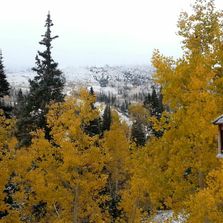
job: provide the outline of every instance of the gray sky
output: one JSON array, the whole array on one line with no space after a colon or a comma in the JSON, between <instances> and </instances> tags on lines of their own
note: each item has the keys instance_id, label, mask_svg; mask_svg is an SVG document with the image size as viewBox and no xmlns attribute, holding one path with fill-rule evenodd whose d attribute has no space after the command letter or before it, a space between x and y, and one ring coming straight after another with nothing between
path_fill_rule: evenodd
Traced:
<instances>
[{"instance_id":1,"label":"gray sky","mask_svg":"<svg viewBox=\"0 0 223 223\"><path fill-rule=\"evenodd\" d=\"M177 30L176 25L179 14L182 10L189 11L192 0L62 0L40 0L36 1L32 0L1 0L0 27L0 47L3 51L4 63L7 69L17 69L34 66L36 51L42 49L38 43L41 39L41 35L45 32L44 26L47 12L50 10L53 21L55 25L52 30L55 35L61 36L53 42L53 55L55 59L59 64L61 68L71 66L99 65L148 64L150 61L153 49L157 48L166 55L170 55L175 57L179 56L181 52L180 45L180 40L176 35ZM223 0L216 0L216 7L223 10Z\"/></svg>"}]
</instances>

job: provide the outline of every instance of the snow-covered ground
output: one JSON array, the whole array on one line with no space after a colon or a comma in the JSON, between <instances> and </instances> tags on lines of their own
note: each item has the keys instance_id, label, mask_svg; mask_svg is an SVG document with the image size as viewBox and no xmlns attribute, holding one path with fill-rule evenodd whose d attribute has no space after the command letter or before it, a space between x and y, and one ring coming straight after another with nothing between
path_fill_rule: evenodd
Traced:
<instances>
[{"instance_id":1,"label":"snow-covered ground","mask_svg":"<svg viewBox=\"0 0 223 223\"><path fill-rule=\"evenodd\" d=\"M184 223L185 221L185 217L181 215L179 215L176 217L174 216L173 211L169 210L171 211L159 211L157 214L150 223Z\"/></svg>"}]
</instances>

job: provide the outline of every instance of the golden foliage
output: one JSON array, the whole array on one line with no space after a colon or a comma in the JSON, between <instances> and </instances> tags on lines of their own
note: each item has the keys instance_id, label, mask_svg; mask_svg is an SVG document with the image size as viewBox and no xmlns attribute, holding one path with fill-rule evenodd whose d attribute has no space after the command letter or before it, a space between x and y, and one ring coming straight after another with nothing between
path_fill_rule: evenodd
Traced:
<instances>
[{"instance_id":1,"label":"golden foliage","mask_svg":"<svg viewBox=\"0 0 223 223\"><path fill-rule=\"evenodd\" d=\"M164 102L169 108L169 114L164 114L163 120L152 120L154 124L155 128L165 130L163 137L158 140L152 140L148 147L148 152L151 159L150 165L156 166L156 174L161 179L151 178L156 188L162 187L157 195L153 197L154 201L160 200L164 208L174 208L181 211L184 206L184 202L189 195L193 194L200 188L205 187L205 178L210 170L214 169L218 164L215 155L217 129L210 122L223 111L222 90L219 83L222 83L222 71L223 63L221 50L223 45L222 38L222 30L221 26L222 14L214 9L214 3L211 1L196 1L193 7L193 12L191 16L186 13L182 13L178 22L179 34L183 39L183 47L184 53L181 59L174 60L173 58L163 56L159 51L155 51L153 55L152 62L156 70L154 77L157 83L161 86Z\"/></svg>"},{"instance_id":2,"label":"golden foliage","mask_svg":"<svg viewBox=\"0 0 223 223\"><path fill-rule=\"evenodd\" d=\"M130 105L129 108L129 113L131 117L132 120L136 120L141 123L146 124L148 124L149 120L149 113L147 109L142 105L140 104L135 104L137 103Z\"/></svg>"},{"instance_id":3,"label":"golden foliage","mask_svg":"<svg viewBox=\"0 0 223 223\"><path fill-rule=\"evenodd\" d=\"M183 56L178 59L163 56L158 50L154 52L152 60L153 65L156 69L154 79L161 86L164 103L168 109L159 120L148 116L148 112L143 106L135 105L130 106L129 112L133 119L146 124L151 121L155 130L164 132L161 138L150 137L148 144L140 148L130 143L129 128L119 120L118 115L113 112L111 129L102 135L89 136L85 131L85 126L99 117L99 111L92 106L96 98L83 89L78 97L68 97L64 103L51 104L47 118L52 139L46 140L44 131L40 129L33 133L33 139L30 147L17 149L12 133L14 126L14 120L7 120L0 111L0 178L0 210L8 211L8 215L2 218L2 222L71 222L75 223L82 222L123 222L136 223L159 210L172 209L179 211L185 210L189 222L221 222L223 210L222 202L223 196L223 178L222 173L223 163L219 168L219 162L215 159L216 138L217 130L210 122L223 111L223 66L222 41L223 31L221 26L222 14L215 10L213 1L196 0L192 15L182 13L178 22L179 34L183 39ZM6 187L9 183L16 188L6 194ZM11 202L5 202L6 195L10 197Z\"/></svg>"},{"instance_id":4,"label":"golden foliage","mask_svg":"<svg viewBox=\"0 0 223 223\"><path fill-rule=\"evenodd\" d=\"M99 194L104 187L107 179L107 175L103 173L103 170L107 157L103 149L98 147L98 136L90 137L84 133L83 125L94 119L97 112L91 109L91 105L94 101L94 98L84 91L82 91L79 99L68 98L66 102L52 105L48 115L48 122L51 129L52 139L51 141L46 140L43 130L38 130L33 136L32 144L29 148L17 150L11 171L15 173L11 180L12 183L19 186L19 190L12 194L14 200L19 206L19 219L24 219L28 222L78 222L86 220L93 222L103 222L107 220L108 215L106 210L102 210L100 206L108 197ZM17 213L18 209L14 208L5 219L9 219ZM1 181L2 186L6 185ZM36 212L33 208L36 207Z\"/></svg>"},{"instance_id":5,"label":"golden foliage","mask_svg":"<svg viewBox=\"0 0 223 223\"><path fill-rule=\"evenodd\" d=\"M196 194L193 196L191 196L190 200L186 203L188 208L187 207L188 215L188 222L194 223L197 222L214 222L218 223L222 222L223 214L223 189L222 191L223 185L223 174L222 172L223 164L221 161L221 166L215 170L214 170L210 172L207 178L207 186L206 188L201 190Z\"/></svg>"}]
</instances>

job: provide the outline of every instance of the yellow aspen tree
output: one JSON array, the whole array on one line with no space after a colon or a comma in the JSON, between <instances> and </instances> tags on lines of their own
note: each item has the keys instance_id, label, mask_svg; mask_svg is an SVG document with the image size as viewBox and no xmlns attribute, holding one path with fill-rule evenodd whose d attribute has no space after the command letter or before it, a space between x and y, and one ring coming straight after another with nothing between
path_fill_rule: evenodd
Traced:
<instances>
[{"instance_id":1,"label":"yellow aspen tree","mask_svg":"<svg viewBox=\"0 0 223 223\"><path fill-rule=\"evenodd\" d=\"M167 183L168 181L167 177L163 173L163 169L166 165L165 153L161 158L159 155L162 150L161 146L159 149L158 138L151 138L149 142L146 146L138 148L134 143L130 145L130 154L126 160L128 171L129 178L126 182L126 186L124 190L121 191L121 196L120 207L123 211L124 215L120 222L150 222L157 209L165 209L164 202L165 201L161 199L170 195L172 191L170 187ZM144 123L147 123L150 119L154 122L154 126L157 130L161 130L163 131L169 127L167 120L169 119L168 115L164 112L162 116L159 121L148 116L148 114L141 106L135 105L130 110L133 117L137 117L139 113L143 115L138 117L143 119ZM151 145L156 146L153 151ZM169 199L166 200L169 202Z\"/></svg>"},{"instance_id":2,"label":"yellow aspen tree","mask_svg":"<svg viewBox=\"0 0 223 223\"><path fill-rule=\"evenodd\" d=\"M187 206L187 210L186 214L187 218L187 222L194 223L199 222L203 222L207 223L211 222L220 223L222 222L223 214L223 210L222 206L223 200L223 171L222 173L223 164L221 160L221 166L216 169L210 172L207 177L207 187L201 190L197 193L194 195L190 197L189 201L186 202Z\"/></svg>"},{"instance_id":3,"label":"yellow aspen tree","mask_svg":"<svg viewBox=\"0 0 223 223\"><path fill-rule=\"evenodd\" d=\"M146 145L145 144L147 139L146 134L146 129L148 128L149 124L149 113L147 109L141 104L132 104L129 108L129 112L133 125L132 123L131 130L131 139L138 147Z\"/></svg>"},{"instance_id":4,"label":"yellow aspen tree","mask_svg":"<svg viewBox=\"0 0 223 223\"><path fill-rule=\"evenodd\" d=\"M25 222L72 222L76 223L85 221L90 222L109 222L109 217L108 212L100 207L108 197L100 194L105 186L107 179L107 175L103 172L105 164L107 158L104 149L99 147L98 136L91 137L85 134L83 126L95 118L98 112L97 110L92 110L91 107L94 102L95 98L85 91L81 91L79 99L69 98L63 103L52 104L47 117L48 121L48 125L51 130L52 141L45 140L44 133L41 129L33 134L32 145L28 148L17 152L15 165L16 173L13 181L19 185L20 190L15 193L13 197L19 206L20 219ZM23 163L22 167L18 166Z\"/></svg>"},{"instance_id":5,"label":"yellow aspen tree","mask_svg":"<svg viewBox=\"0 0 223 223\"><path fill-rule=\"evenodd\" d=\"M124 222L134 223L138 223L142 222L144 216L148 218L148 213L151 209L151 205L149 192L148 178L151 172L143 169L143 164L145 167L145 162L149 161L147 154L144 147L140 147L140 150L134 143L131 147L131 153L128 157L127 162L128 170L130 178L126 184L126 188L121 193L122 199L120 203L120 206L125 214L125 218L123 218Z\"/></svg>"},{"instance_id":6,"label":"yellow aspen tree","mask_svg":"<svg viewBox=\"0 0 223 223\"><path fill-rule=\"evenodd\" d=\"M222 73L223 63L221 50L223 45L222 38L222 30L221 23L223 14L216 10L213 1L207 1L197 0L194 5L192 14L182 13L178 22L179 34L183 39L183 56L176 60L170 57L165 57L157 51L154 52L152 62L156 70L154 76L155 81L161 86L164 103L169 107L170 111L168 120L169 124L162 138L149 145L149 153L154 157L154 162L158 164L157 171L161 173L160 179L165 179L163 191L167 191L160 198L166 208L182 208L183 202L187 196L196 192L200 188L205 187L205 178L210 170L217 166L216 157L216 128L210 124L212 120L222 112L222 90L219 83L222 83Z\"/></svg>"},{"instance_id":7,"label":"yellow aspen tree","mask_svg":"<svg viewBox=\"0 0 223 223\"><path fill-rule=\"evenodd\" d=\"M7 196L6 189L8 183L9 183L11 176L13 172L13 162L15 151L16 140L13 136L13 132L14 126L15 123L13 119L6 119L2 110L0 110L0 170L1 168L0 177L0 209L1 215L5 215L8 217L2 217L1 221L7 223L12 222L12 218L15 223L19 221L18 213L14 213L12 217L7 215L10 211L11 207L9 203L5 200ZM6 219L3 218L8 218Z\"/></svg>"},{"instance_id":8,"label":"yellow aspen tree","mask_svg":"<svg viewBox=\"0 0 223 223\"><path fill-rule=\"evenodd\" d=\"M166 164L165 154L162 154L162 160L159 153L161 153L161 146L159 149L158 139L152 138L146 146L138 148L135 144L131 145L131 154L128 158L127 163L128 163L130 179L127 183L127 187L122 193L122 198L121 205L127 217L129 222L147 222L146 219L147 219L149 223L155 213L156 214L157 209L161 210L166 208L167 204L169 201L168 196L172 193L171 187L167 184L168 180L166 175L162 172L165 168ZM155 145L154 150L150 147ZM163 198L167 198L164 202Z\"/></svg>"},{"instance_id":9,"label":"yellow aspen tree","mask_svg":"<svg viewBox=\"0 0 223 223\"><path fill-rule=\"evenodd\" d=\"M125 190L127 182L129 178L129 168L127 165L127 160L130 155L128 135L129 135L128 129L125 123L121 123L119 119L118 114L112 111L112 123L110 129L110 131L106 131L104 135L104 139L102 139L102 146L104 150L108 157L108 159L106 163L105 170L108 176L106 187L104 193L109 197L109 201L105 203L105 208L108 208L111 218L112 222L120 222L123 218L125 219L120 206L120 202L122 198L121 195L122 191Z\"/></svg>"},{"instance_id":10,"label":"yellow aspen tree","mask_svg":"<svg viewBox=\"0 0 223 223\"><path fill-rule=\"evenodd\" d=\"M129 112L130 116L133 121L135 120L140 122L144 124L145 125L147 125L149 120L149 113L147 109L141 104L137 103L138 104L134 103L136 104L131 104L129 107Z\"/></svg>"},{"instance_id":11,"label":"yellow aspen tree","mask_svg":"<svg viewBox=\"0 0 223 223\"><path fill-rule=\"evenodd\" d=\"M92 110L92 105L95 101L95 97L85 91L81 91L80 98L75 101L69 98L62 109L60 105L57 107L52 109L48 117L49 125L52 129L52 133L54 141L59 146L62 153L63 160L63 164L60 168L62 173L68 173L64 175L64 182L70 183L67 189L73 199L73 222L78 222L81 220L87 219L91 222L102 222L106 220L107 212L100 209L100 205L106 198L98 193L104 188L107 177L103 172L104 165L107 158L103 149L98 146L98 136L91 137L84 133L84 125L87 125L91 121L98 117L98 113L97 109ZM60 114L58 118L58 113Z\"/></svg>"}]
</instances>

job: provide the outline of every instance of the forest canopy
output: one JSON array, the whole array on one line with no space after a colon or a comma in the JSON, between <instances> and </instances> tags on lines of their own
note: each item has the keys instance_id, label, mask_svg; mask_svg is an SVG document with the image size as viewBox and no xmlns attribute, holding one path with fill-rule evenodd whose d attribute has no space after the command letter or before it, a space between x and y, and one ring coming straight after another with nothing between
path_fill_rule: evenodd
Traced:
<instances>
[{"instance_id":1,"label":"forest canopy","mask_svg":"<svg viewBox=\"0 0 223 223\"><path fill-rule=\"evenodd\" d=\"M52 21L49 13L45 24L46 30L40 43L46 49L42 52L38 51L36 58L36 65L33 69L37 74L30 82L30 91L25 95L19 91L16 103L9 116L3 105L0 113L0 221L6 223L55 222L92 223L108 222L125 223L152 222L158 211L173 211L177 217L183 216L184 222L196 223L201 222L222 222L223 212L222 204L223 200L222 188L223 184L222 163L216 157L217 139L216 141L217 129L211 122L222 113L223 109L223 16L222 11L217 10L213 0L196 0L192 8L192 13L181 12L178 22L178 34L182 39L182 57L175 59L164 55L155 49L152 58L152 63L155 70L153 75L154 85L143 103L128 105L128 115L132 125L123 120L119 110L110 104L100 106L96 106L97 96L93 89L80 89L78 94L66 96L63 91L65 80L62 72L51 56L52 41L59 36L51 36ZM2 55L0 55L0 79L4 86L0 90L0 98L9 94L9 86L4 73Z\"/></svg>"}]
</instances>

